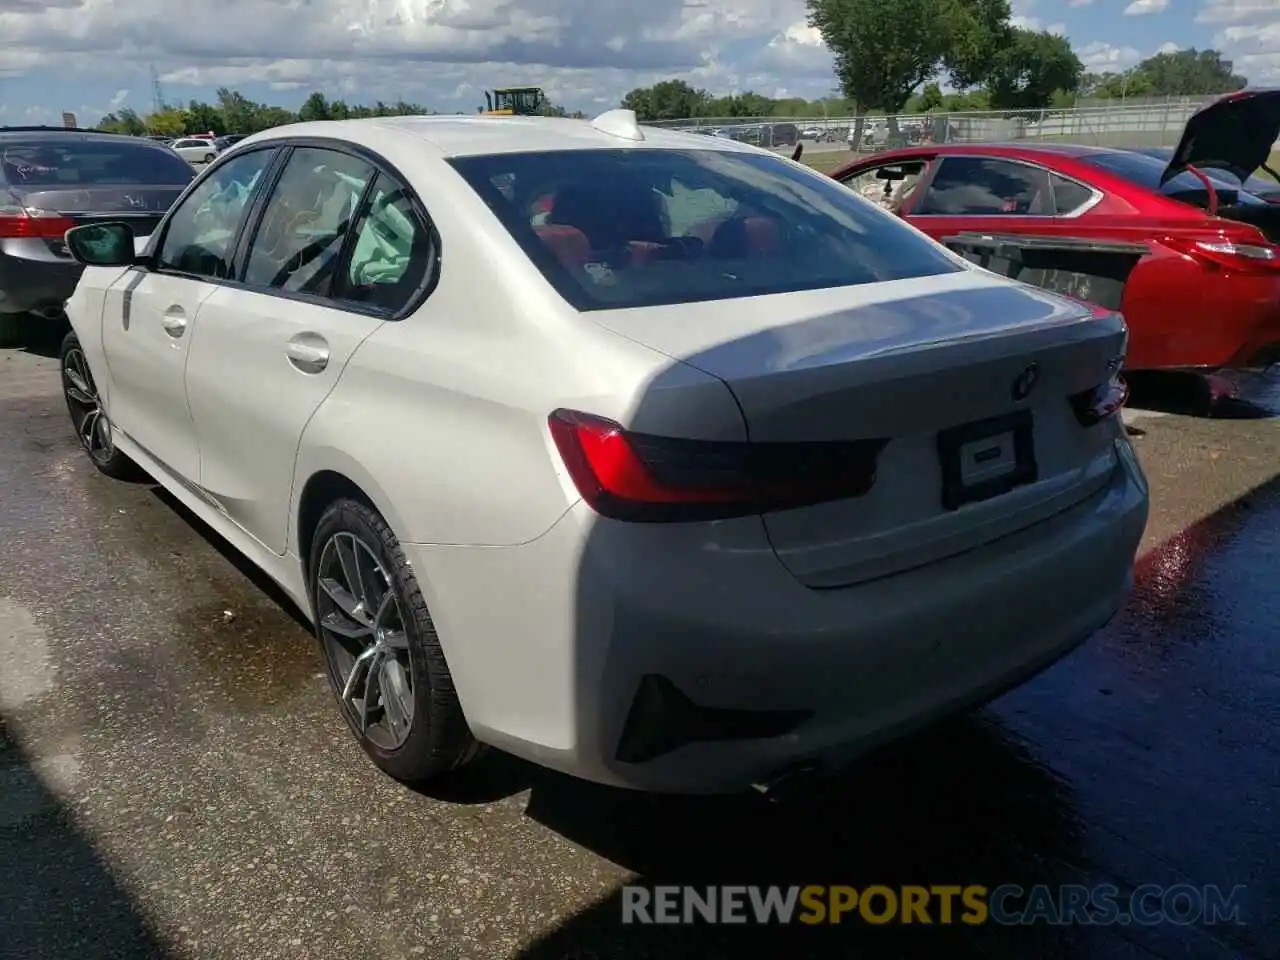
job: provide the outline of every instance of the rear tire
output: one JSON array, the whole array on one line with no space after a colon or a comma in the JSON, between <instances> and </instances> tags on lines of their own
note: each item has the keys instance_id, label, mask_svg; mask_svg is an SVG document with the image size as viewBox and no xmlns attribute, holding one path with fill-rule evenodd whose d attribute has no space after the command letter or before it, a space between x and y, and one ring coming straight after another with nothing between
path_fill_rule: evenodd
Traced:
<instances>
[{"instance_id":1,"label":"rear tire","mask_svg":"<svg viewBox=\"0 0 1280 960\"><path fill-rule=\"evenodd\" d=\"M470 762L481 751L466 722L434 624L413 571L389 525L371 506L351 499L339 499L326 508L315 528L308 568L316 631L328 675L342 714L364 750L379 768L398 781L418 783L442 777Z\"/></svg>"},{"instance_id":2,"label":"rear tire","mask_svg":"<svg viewBox=\"0 0 1280 960\"><path fill-rule=\"evenodd\" d=\"M215 158L213 154L206 154L203 159L203 163L207 165L212 162Z\"/></svg>"},{"instance_id":3,"label":"rear tire","mask_svg":"<svg viewBox=\"0 0 1280 960\"><path fill-rule=\"evenodd\" d=\"M83 350L76 335L73 331L64 337L60 351L61 376L64 394L71 420L83 449L98 470L113 479L128 480L140 479L145 476L138 466L115 447L110 422L103 407Z\"/></svg>"},{"instance_id":4,"label":"rear tire","mask_svg":"<svg viewBox=\"0 0 1280 960\"><path fill-rule=\"evenodd\" d=\"M25 341L25 337L28 331L28 315L21 314L0 313L0 348L21 346Z\"/></svg>"}]
</instances>

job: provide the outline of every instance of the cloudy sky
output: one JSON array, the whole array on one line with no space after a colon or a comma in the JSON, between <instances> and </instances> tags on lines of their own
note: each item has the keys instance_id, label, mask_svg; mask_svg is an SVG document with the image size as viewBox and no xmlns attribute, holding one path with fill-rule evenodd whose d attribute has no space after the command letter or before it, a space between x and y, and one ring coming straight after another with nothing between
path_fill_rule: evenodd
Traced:
<instances>
[{"instance_id":1,"label":"cloudy sky","mask_svg":"<svg viewBox=\"0 0 1280 960\"><path fill-rule=\"evenodd\" d=\"M587 111L614 106L622 92L663 78L681 77L717 93L751 89L773 96L823 97L833 90L830 55L804 21L803 0L194 0L0 0L0 123L57 122L61 110L73 110L84 125L125 104L146 113L153 103L149 67L156 66L167 101L209 100L217 86L231 86L258 100L296 107L311 89L359 102L407 100L445 111L474 111L486 87L516 84L541 85L556 102ZM1015 0L1016 23L1066 34L1089 69L1121 69L1161 49L1207 45L1223 50L1255 84L1280 79L1280 0Z\"/></svg>"}]
</instances>

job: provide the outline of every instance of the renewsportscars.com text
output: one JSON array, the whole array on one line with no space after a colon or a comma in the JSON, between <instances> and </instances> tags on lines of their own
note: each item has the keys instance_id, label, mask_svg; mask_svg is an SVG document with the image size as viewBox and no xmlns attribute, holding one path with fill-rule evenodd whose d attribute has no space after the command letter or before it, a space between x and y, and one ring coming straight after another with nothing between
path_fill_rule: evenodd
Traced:
<instances>
[{"instance_id":1,"label":"renewsportscars.com text","mask_svg":"<svg viewBox=\"0 0 1280 960\"><path fill-rule=\"evenodd\" d=\"M622 887L622 923L627 924L835 924L842 923L940 925L954 924L1047 925L1177 925L1239 923L1245 888L1142 885L1127 893L1112 885L1038 885L1026 888L1012 883L990 888L980 885L886 886L721 886L717 887L631 886Z\"/></svg>"}]
</instances>

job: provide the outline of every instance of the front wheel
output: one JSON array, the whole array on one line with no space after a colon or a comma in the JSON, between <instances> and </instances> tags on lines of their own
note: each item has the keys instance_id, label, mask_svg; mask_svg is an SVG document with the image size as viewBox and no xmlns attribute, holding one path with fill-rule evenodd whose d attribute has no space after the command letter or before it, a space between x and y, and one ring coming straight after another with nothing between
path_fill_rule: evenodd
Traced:
<instances>
[{"instance_id":1,"label":"front wheel","mask_svg":"<svg viewBox=\"0 0 1280 960\"><path fill-rule=\"evenodd\" d=\"M399 781L420 782L439 777L468 763L479 751L461 709L440 641L415 575L385 520L368 505L344 498L329 505L318 522L312 542L309 571L315 624L332 688L338 697L340 710L365 751L379 768Z\"/></svg>"},{"instance_id":2,"label":"front wheel","mask_svg":"<svg viewBox=\"0 0 1280 960\"><path fill-rule=\"evenodd\" d=\"M203 159L203 163L207 164L211 163L214 159L214 154L206 154Z\"/></svg>"},{"instance_id":3,"label":"front wheel","mask_svg":"<svg viewBox=\"0 0 1280 960\"><path fill-rule=\"evenodd\" d=\"M63 339L60 351L61 378L66 402L72 423L82 447L95 467L104 474L116 479L136 479L141 473L136 464L114 446L111 424L104 409L93 377L78 337L72 331Z\"/></svg>"}]
</instances>

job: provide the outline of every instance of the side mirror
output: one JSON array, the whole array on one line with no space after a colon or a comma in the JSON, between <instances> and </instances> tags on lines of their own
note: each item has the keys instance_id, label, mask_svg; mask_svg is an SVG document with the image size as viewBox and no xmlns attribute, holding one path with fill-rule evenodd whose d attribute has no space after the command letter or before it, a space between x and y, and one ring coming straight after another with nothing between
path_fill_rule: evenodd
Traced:
<instances>
[{"instance_id":1,"label":"side mirror","mask_svg":"<svg viewBox=\"0 0 1280 960\"><path fill-rule=\"evenodd\" d=\"M130 225L120 222L107 222L79 226L68 230L65 235L65 241L71 255L80 263L91 266L131 266L137 259L134 233Z\"/></svg>"}]
</instances>

